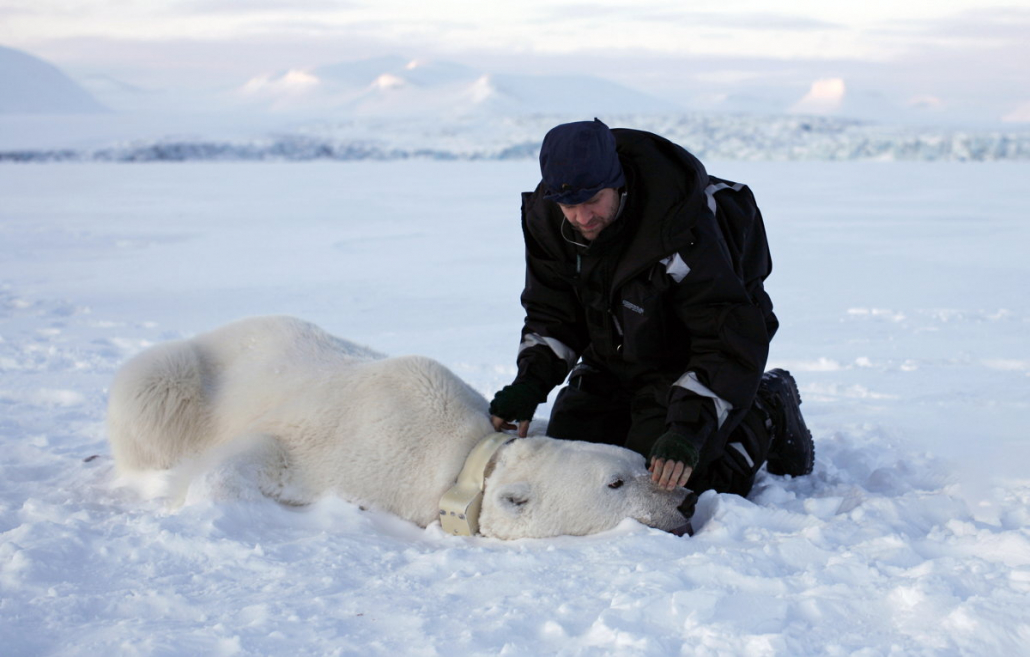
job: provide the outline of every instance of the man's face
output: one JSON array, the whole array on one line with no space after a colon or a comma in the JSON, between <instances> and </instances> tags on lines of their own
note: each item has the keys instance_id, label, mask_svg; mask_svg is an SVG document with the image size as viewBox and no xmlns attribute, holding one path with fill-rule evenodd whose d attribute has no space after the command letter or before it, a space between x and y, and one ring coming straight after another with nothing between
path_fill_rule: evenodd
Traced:
<instances>
[{"instance_id":1,"label":"man's face","mask_svg":"<svg viewBox=\"0 0 1030 657\"><path fill-rule=\"evenodd\" d=\"M616 189L606 188L601 190L590 199L582 203L575 205L558 204L566 219L588 240L595 240L602 230L614 221L619 207L619 195Z\"/></svg>"}]
</instances>

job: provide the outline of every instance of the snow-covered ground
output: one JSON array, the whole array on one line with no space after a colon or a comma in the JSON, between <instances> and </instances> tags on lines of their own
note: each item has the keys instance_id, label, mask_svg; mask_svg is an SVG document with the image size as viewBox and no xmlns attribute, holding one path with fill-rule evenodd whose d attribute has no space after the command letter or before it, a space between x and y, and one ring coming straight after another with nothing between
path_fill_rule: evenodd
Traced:
<instances>
[{"instance_id":1,"label":"snow-covered ground","mask_svg":"<svg viewBox=\"0 0 1030 657\"><path fill-rule=\"evenodd\" d=\"M783 325L773 344L770 366L789 367L798 379L818 452L814 475L794 480L761 475L750 499L708 493L701 498L694 538L677 538L628 521L602 536L509 542L448 536L330 498L300 510L265 501L217 502L198 496L175 512L116 482L103 424L106 388L119 363L149 344L193 334L245 315L288 313L389 354L420 353L442 361L487 396L512 378L521 315L518 299L523 275L518 192L537 182L533 160L507 162L373 162L0 165L0 651L5 655L989 655L1030 655L1030 448L1026 442L1030 396L1030 297L1026 294L1030 232L1027 163L707 163L712 173L751 184L765 213L776 266L768 285Z\"/></svg>"}]
</instances>

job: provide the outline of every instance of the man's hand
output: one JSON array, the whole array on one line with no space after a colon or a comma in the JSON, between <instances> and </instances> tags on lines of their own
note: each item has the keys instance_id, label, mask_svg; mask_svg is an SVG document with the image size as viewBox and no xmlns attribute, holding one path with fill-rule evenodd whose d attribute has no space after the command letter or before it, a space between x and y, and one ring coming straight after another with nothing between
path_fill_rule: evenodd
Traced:
<instances>
[{"instance_id":1,"label":"man's hand","mask_svg":"<svg viewBox=\"0 0 1030 657\"><path fill-rule=\"evenodd\" d=\"M662 488L669 490L685 486L698 460L698 451L692 440L686 435L674 430L670 430L658 438L652 448L649 457L649 470L652 476L652 481Z\"/></svg>"},{"instance_id":2,"label":"man's hand","mask_svg":"<svg viewBox=\"0 0 1030 657\"><path fill-rule=\"evenodd\" d=\"M503 388L497 392L489 407L489 411L494 428L499 431L503 429L517 429L513 422L518 422L518 437L527 437L529 424L539 403L547 398L546 392L541 390L539 386L529 382L516 382Z\"/></svg>"},{"instance_id":3,"label":"man's hand","mask_svg":"<svg viewBox=\"0 0 1030 657\"><path fill-rule=\"evenodd\" d=\"M517 435L522 438L525 438L528 434L529 420L525 420L519 421L518 426L507 421L497 416L491 416L491 421L496 431L509 430L517 429Z\"/></svg>"},{"instance_id":4,"label":"man's hand","mask_svg":"<svg viewBox=\"0 0 1030 657\"><path fill-rule=\"evenodd\" d=\"M680 461L675 461L658 458L653 458L648 471L652 473L652 481L662 488L669 490L673 490L678 487L684 487L692 474L693 468Z\"/></svg>"}]
</instances>

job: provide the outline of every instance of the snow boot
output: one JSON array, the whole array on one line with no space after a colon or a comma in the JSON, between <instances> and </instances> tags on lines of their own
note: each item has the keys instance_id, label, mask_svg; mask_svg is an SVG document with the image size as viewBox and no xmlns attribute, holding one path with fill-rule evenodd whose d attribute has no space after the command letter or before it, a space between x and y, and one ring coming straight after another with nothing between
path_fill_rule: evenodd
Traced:
<instances>
[{"instance_id":1,"label":"snow boot","mask_svg":"<svg viewBox=\"0 0 1030 657\"><path fill-rule=\"evenodd\" d=\"M771 441L767 462L767 469L770 474L798 476L806 475L812 472L814 464L814 443L800 410L801 398L795 381L788 371L780 369L773 369L763 375L757 395L758 404L767 413L769 420L767 424Z\"/></svg>"}]
</instances>

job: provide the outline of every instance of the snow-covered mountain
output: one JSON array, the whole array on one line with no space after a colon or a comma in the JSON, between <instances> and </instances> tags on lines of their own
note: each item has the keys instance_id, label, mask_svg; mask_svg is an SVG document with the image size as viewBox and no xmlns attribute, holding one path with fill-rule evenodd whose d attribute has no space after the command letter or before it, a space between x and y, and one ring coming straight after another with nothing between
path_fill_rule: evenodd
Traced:
<instances>
[{"instance_id":1,"label":"snow-covered mountain","mask_svg":"<svg viewBox=\"0 0 1030 657\"><path fill-rule=\"evenodd\" d=\"M19 50L0 46L0 114L32 114L51 113L68 114L105 112L106 108L55 66L39 58Z\"/></svg>"},{"instance_id":2,"label":"snow-covered mountain","mask_svg":"<svg viewBox=\"0 0 1030 657\"><path fill-rule=\"evenodd\" d=\"M327 111L357 117L437 116L458 117L475 115L559 113L661 113L682 109L671 103L604 79L582 75L521 75L489 72L450 62L427 62L387 56L306 69L292 69L252 78L234 92L235 99L250 105L285 112Z\"/></svg>"},{"instance_id":3,"label":"snow-covered mountain","mask_svg":"<svg viewBox=\"0 0 1030 657\"><path fill-rule=\"evenodd\" d=\"M913 95L906 97L891 97L879 90L858 84L854 84L841 77L815 79L806 93L781 110L791 114L857 118L865 121L900 122L915 125L932 122L942 108L943 101L931 95Z\"/></svg>"},{"instance_id":4,"label":"snow-covered mountain","mask_svg":"<svg viewBox=\"0 0 1030 657\"><path fill-rule=\"evenodd\" d=\"M510 159L535 157L543 134L556 123L599 117L611 126L645 129L668 137L705 159L738 160L1030 160L1030 131L1018 127L974 130L891 122L894 101L872 89L837 76L816 80L804 95L759 84L744 94L713 93L697 104L717 108L704 111L687 109L610 81L586 75L535 75L492 72L453 62L411 60L394 55L308 68L297 68L259 76L201 99L186 92L129 84L99 73L81 81L118 112L56 116L55 112L98 112L100 104L55 68L22 52L0 47L0 161L306 160L319 159ZM928 96L911 99L920 111L933 109L937 99ZM879 124L841 117L877 115Z\"/></svg>"}]
</instances>

